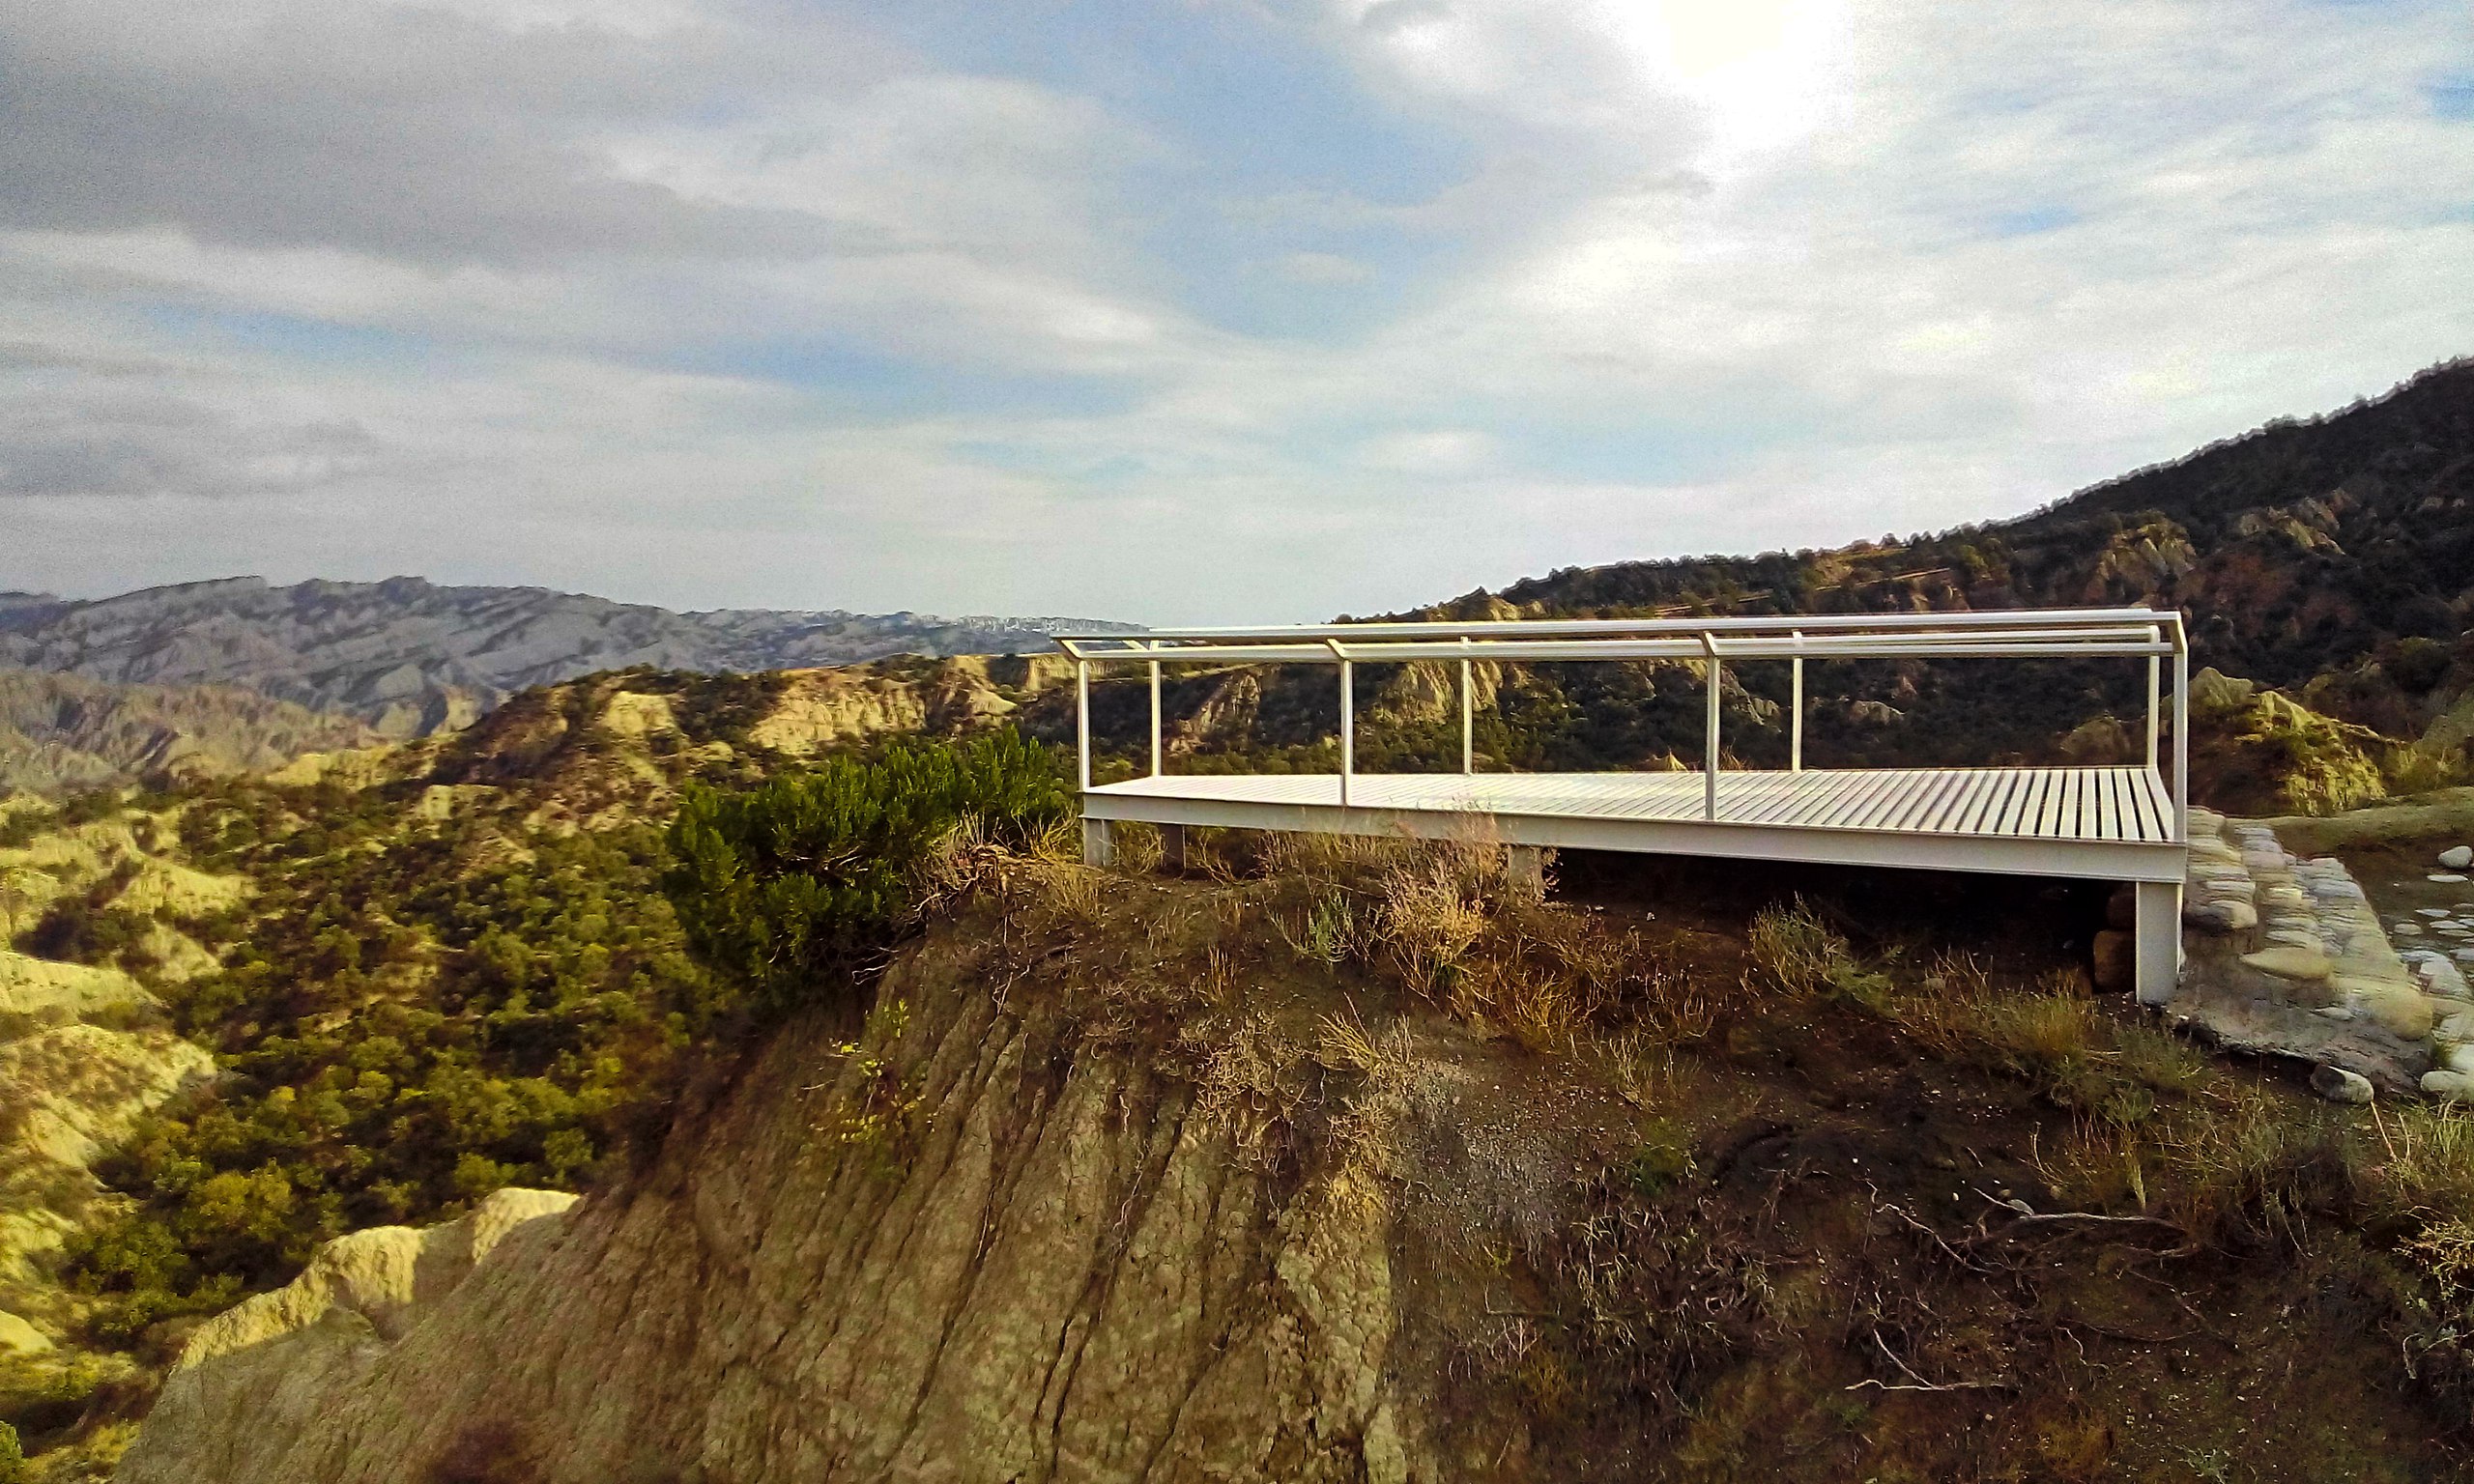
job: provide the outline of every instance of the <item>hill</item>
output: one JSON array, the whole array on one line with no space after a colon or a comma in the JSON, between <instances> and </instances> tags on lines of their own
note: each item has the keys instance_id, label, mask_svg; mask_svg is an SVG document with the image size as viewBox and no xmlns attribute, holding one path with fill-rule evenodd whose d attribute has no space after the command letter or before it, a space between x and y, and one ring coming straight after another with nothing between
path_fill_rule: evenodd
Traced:
<instances>
[{"instance_id":1,"label":"hill","mask_svg":"<svg viewBox=\"0 0 2474 1484\"><path fill-rule=\"evenodd\" d=\"M2185 610L2193 625L2195 665L2301 692L2320 710L2393 735L2419 737L2449 711L2474 671L2462 636L2474 623L2474 359L2432 367L2384 397L2319 417L2279 420L2249 434L2081 492L2024 518L1832 550L1616 564L1565 570L1505 587L1499 597L1527 611L1565 614L1838 612L2143 603Z\"/></svg>"},{"instance_id":2,"label":"hill","mask_svg":"<svg viewBox=\"0 0 2474 1484\"><path fill-rule=\"evenodd\" d=\"M2087 904L2022 884L1690 870L1575 878L1552 900L1513 888L1491 849L1227 841L1191 875L1090 870L1046 852L968 843L935 865L928 924L875 975L817 974L707 1076L683 1079L638 1156L555 1172L591 1194L499 1190L428 1230L384 1225L328 1242L293 1282L196 1327L116 1476L126 1480L992 1479L1520 1481L2443 1477L2464 1461L2463 1212L2474 1186L2460 1118L2327 1106L2243 1065L2216 1065L2086 986L2057 950ZM146 1156L157 1190L196 1179L185 1157L358 1173L333 1144L383 1137L396 1074L354 1080L370 1051L235 1127ZM469 1024L531 1035L545 1007L592 1001L544 978L472 1004ZM548 1102L513 1096L497 1121L519 1126ZM493 1105L461 1090L476 1131Z\"/></svg>"},{"instance_id":3,"label":"hill","mask_svg":"<svg viewBox=\"0 0 2474 1484\"><path fill-rule=\"evenodd\" d=\"M1067 620L749 610L684 613L532 587L450 586L407 577L370 584L315 581L276 587L255 577L151 588L96 601L68 601L22 593L0 594L0 663L122 683L232 685L360 720L388 737L400 739L459 728L525 687L636 666L711 672L768 671L853 663L898 654L999 654L1046 650L1048 633Z\"/></svg>"},{"instance_id":4,"label":"hill","mask_svg":"<svg viewBox=\"0 0 2474 1484\"><path fill-rule=\"evenodd\" d=\"M118 685L76 676L0 667L0 796L13 790L55 795L108 786L207 778L279 767L304 752L368 747L380 740L375 731L355 719L316 711L253 692L226 687Z\"/></svg>"},{"instance_id":5,"label":"hill","mask_svg":"<svg viewBox=\"0 0 2474 1484\"><path fill-rule=\"evenodd\" d=\"M2079 494L2021 520L1822 551L1623 563L1564 571L1386 618L1485 618L1884 612L2142 603L2187 612L2193 631L2195 778L2201 799L2236 813L2324 813L2465 779L2474 730L2474 361L2427 371L2387 397L2320 418L2285 422ZM1821 767L2130 761L2143 728L2144 667L2135 664L1897 662L1820 663L1806 667L1806 757ZM1697 662L1478 666L1480 767L1584 770L1701 765L1705 680ZM1326 667L1175 670L1164 690L1167 746L1187 770L1336 768L1334 678ZM1357 757L1367 771L1453 768L1459 756L1454 675L1446 666L1359 666ZM1783 766L1788 753L1789 667L1779 662L1730 665L1721 685L1728 765ZM1136 666L1101 672L1090 708L1106 769L1136 766L1147 748L1148 688ZM1060 743L1074 734L1073 708L1053 697L1031 708L1024 725Z\"/></svg>"}]
</instances>

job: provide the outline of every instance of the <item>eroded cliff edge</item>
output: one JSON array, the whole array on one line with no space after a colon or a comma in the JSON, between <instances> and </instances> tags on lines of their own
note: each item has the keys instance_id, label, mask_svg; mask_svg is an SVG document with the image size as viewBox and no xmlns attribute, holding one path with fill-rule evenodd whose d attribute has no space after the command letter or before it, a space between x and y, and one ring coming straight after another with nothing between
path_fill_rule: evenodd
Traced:
<instances>
[{"instance_id":1,"label":"eroded cliff edge","mask_svg":"<svg viewBox=\"0 0 2474 1484\"><path fill-rule=\"evenodd\" d=\"M2431 1477L2461 1460L2474 1356L2414 1262L2474 1199L2474 1152L2443 1110L2332 1107L2237 1065L2213 1065L2041 953L2077 907L2030 883L1957 882L1945 899L1891 885L1828 909L1744 907L1708 869L1657 877L1654 908L1522 895L1494 852L1297 844L1257 870L1165 878L992 853L881 980L864 1028L814 1010L777 1025L684 1099L655 1154L586 1201L506 1190L447 1226L361 1232L330 1244L301 1279L199 1329L121 1467L121 1479L488 1484L1124 1480L1617 1481L1898 1477L2175 1478L2219 1456L2260 1477ZM1828 921L1925 929L1949 957L1855 948Z\"/></svg>"},{"instance_id":2,"label":"eroded cliff edge","mask_svg":"<svg viewBox=\"0 0 2474 1484\"><path fill-rule=\"evenodd\" d=\"M223 1319L194 1342L119 1472L129 1481L419 1479L475 1454L505 1454L544 1480L663 1479L1402 1478L1406 1473L1383 1382L1394 1309L1379 1205L1280 1175L1280 1161L1240 1150L1249 1114L1238 1100L1202 1112L1195 1083L1161 1073L1138 1043L1107 1044L1075 1020L1004 1009L957 942L897 970L867 1038L854 1048L819 1018L781 1030L709 1107L680 1124L658 1161L628 1189L496 1233L481 1261L432 1285L337 1278L334 1252L282 1296L291 1312Z\"/></svg>"}]
</instances>

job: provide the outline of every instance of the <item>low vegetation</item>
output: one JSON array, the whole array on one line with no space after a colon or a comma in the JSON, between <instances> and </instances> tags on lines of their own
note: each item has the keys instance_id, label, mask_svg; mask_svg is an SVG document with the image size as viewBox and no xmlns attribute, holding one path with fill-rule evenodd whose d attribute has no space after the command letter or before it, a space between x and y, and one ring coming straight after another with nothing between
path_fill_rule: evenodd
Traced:
<instances>
[{"instance_id":1,"label":"low vegetation","mask_svg":"<svg viewBox=\"0 0 2474 1484\"><path fill-rule=\"evenodd\" d=\"M1516 1477L1735 1478L1746 1457L1777 1478L2427 1478L2456 1466L2474 1435L2461 1335L2474 1327L2474 1120L2444 1111L2335 1108L2258 1068L2214 1061L2124 1003L2095 997L2075 961L2005 925L2018 903L1962 900L1999 953L1943 952L1957 922L1928 906L1881 909L1822 880L1808 900L1661 884L1651 910L1580 888L1545 895L1520 888L1493 845L1195 834L1184 879L1095 872L1043 860L983 860L948 949L1024 1013L1065 1013L1085 1042L1151 1048L1270 1167L1322 1180L1391 1216L1396 1279L1420 1295L1411 1337L1457 1385L1443 1427L1462 1444L1522 1457ZM849 1110L869 1156L899 1168L916 1103L884 1090ZM897 1029L855 1042L888 1089L906 1088Z\"/></svg>"}]
</instances>

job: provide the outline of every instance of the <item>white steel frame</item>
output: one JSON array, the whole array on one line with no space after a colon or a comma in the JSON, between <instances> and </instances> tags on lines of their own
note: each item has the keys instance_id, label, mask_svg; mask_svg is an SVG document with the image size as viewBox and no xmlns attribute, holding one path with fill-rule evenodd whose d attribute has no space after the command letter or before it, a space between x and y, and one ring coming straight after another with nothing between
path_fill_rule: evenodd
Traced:
<instances>
[{"instance_id":1,"label":"white steel frame","mask_svg":"<svg viewBox=\"0 0 2474 1484\"><path fill-rule=\"evenodd\" d=\"M2178 957L2179 886L2186 867L2188 808L2188 642L2179 612L2128 608L1947 613L1634 619L1387 622L1250 628L1175 628L1136 634L1061 634L1055 641L1077 663L1078 781L1082 791L1088 854L1107 856L1108 821L1438 837L1466 831L1469 809L1384 808L1363 797L1355 765L1354 671L1357 663L1456 662L1461 719L1461 774L1475 776L1473 665L1480 661L1570 662L1684 659L1704 667L1706 693L1702 817L1683 820L1507 813L1480 806L1495 838L1514 846L1595 848L2125 880L2138 883L2140 981L2143 1000L2169 995ZM1723 667L1730 662L1788 660L1792 667L1789 773L1803 773L1803 665L1807 659L2146 658L2145 772L2162 789L2163 664L2172 660L2173 759L2168 839L2110 840L1805 826L1778 828L1725 817L1721 803ZM1165 774L1160 699L1164 665L1335 664L1338 680L1339 766L1336 803L1249 801L1199 785L1182 795ZM1092 786L1088 684L1095 665L1143 663L1150 682L1150 776L1126 785Z\"/></svg>"}]
</instances>

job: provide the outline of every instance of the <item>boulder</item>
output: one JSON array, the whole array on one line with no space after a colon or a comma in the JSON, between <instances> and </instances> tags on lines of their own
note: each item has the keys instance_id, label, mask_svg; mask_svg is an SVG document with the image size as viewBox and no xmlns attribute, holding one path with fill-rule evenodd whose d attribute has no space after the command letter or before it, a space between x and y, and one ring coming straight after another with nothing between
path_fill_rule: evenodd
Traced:
<instances>
[{"instance_id":1,"label":"boulder","mask_svg":"<svg viewBox=\"0 0 2474 1484\"><path fill-rule=\"evenodd\" d=\"M2428 1095L2452 1100L2465 1100L2474 1095L2474 1079L2459 1072L2442 1070L2434 1070L2424 1074L2420 1080L2421 1090Z\"/></svg>"},{"instance_id":2,"label":"boulder","mask_svg":"<svg viewBox=\"0 0 2474 1484\"><path fill-rule=\"evenodd\" d=\"M2310 1079L2313 1090L2327 1100L2340 1103L2359 1105L2372 1103L2374 1096L2373 1086L2368 1079L2355 1072L2331 1065L2321 1065L2315 1070Z\"/></svg>"},{"instance_id":3,"label":"boulder","mask_svg":"<svg viewBox=\"0 0 2474 1484\"><path fill-rule=\"evenodd\" d=\"M2184 910L2183 921L2188 926L2219 934L2229 934L2256 928L2258 922L2257 911L2248 901L2230 898L2193 900Z\"/></svg>"},{"instance_id":4,"label":"boulder","mask_svg":"<svg viewBox=\"0 0 2474 1484\"><path fill-rule=\"evenodd\" d=\"M2427 996L2415 990L2391 988L2360 996L2359 1002L2363 1011L2390 1035L2401 1041L2416 1042L2431 1036L2434 1020L2433 1002Z\"/></svg>"},{"instance_id":5,"label":"boulder","mask_svg":"<svg viewBox=\"0 0 2474 1484\"><path fill-rule=\"evenodd\" d=\"M2285 979L2299 981L2326 980L2333 970L2333 962L2327 955L2316 949L2299 947L2274 947L2243 956L2240 962L2251 968Z\"/></svg>"},{"instance_id":6,"label":"boulder","mask_svg":"<svg viewBox=\"0 0 2474 1484\"><path fill-rule=\"evenodd\" d=\"M2474 846L2460 844L2442 851L2438 857L2438 864L2451 870L2461 870L2474 865Z\"/></svg>"},{"instance_id":7,"label":"boulder","mask_svg":"<svg viewBox=\"0 0 2474 1484\"><path fill-rule=\"evenodd\" d=\"M31 1355L51 1351L54 1347L54 1342L23 1318L7 1311L0 1311L0 1355Z\"/></svg>"},{"instance_id":8,"label":"boulder","mask_svg":"<svg viewBox=\"0 0 2474 1484\"><path fill-rule=\"evenodd\" d=\"M2108 929L2096 932L2093 943L2092 980L2099 989L2110 991L2126 991L2134 987L2136 977L2135 938L2131 932Z\"/></svg>"}]
</instances>

